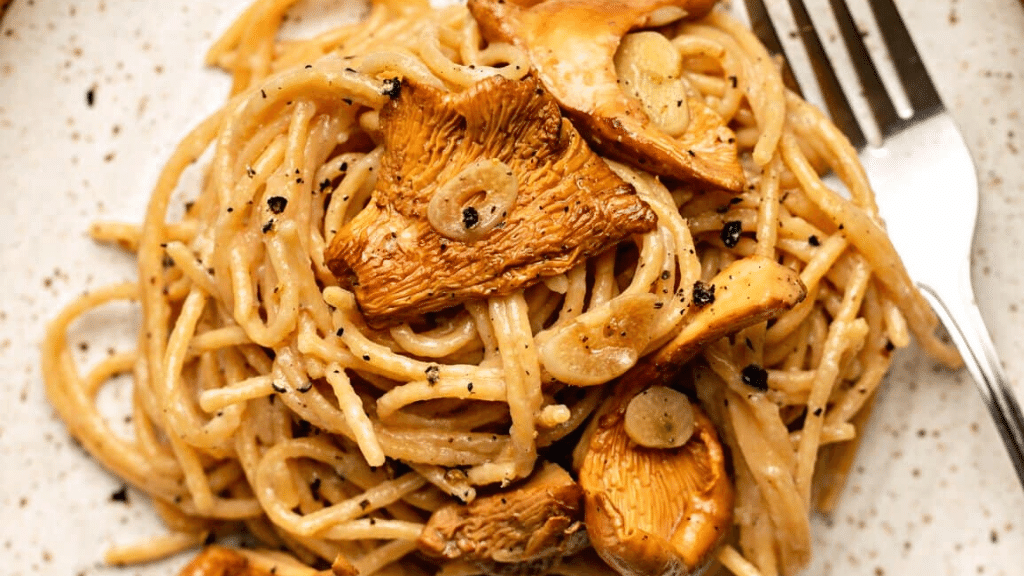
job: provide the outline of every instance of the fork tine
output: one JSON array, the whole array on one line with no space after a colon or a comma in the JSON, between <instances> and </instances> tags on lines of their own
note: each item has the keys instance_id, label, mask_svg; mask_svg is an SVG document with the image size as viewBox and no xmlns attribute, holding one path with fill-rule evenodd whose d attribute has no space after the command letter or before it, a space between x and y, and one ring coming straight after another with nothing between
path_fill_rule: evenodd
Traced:
<instances>
[{"instance_id":1,"label":"fork tine","mask_svg":"<svg viewBox=\"0 0 1024 576\"><path fill-rule=\"evenodd\" d=\"M895 68L916 116L924 117L939 111L944 107L915 47L907 29L892 0L868 0Z\"/></svg>"},{"instance_id":2,"label":"fork tine","mask_svg":"<svg viewBox=\"0 0 1024 576\"><path fill-rule=\"evenodd\" d=\"M859 80L864 90L865 95L883 137L887 137L900 129L904 123L894 106L866 47L862 37L844 0L829 0Z\"/></svg>"},{"instance_id":3,"label":"fork tine","mask_svg":"<svg viewBox=\"0 0 1024 576\"><path fill-rule=\"evenodd\" d=\"M866 145L866 139L863 133L820 40L813 23L802 0L788 0L801 38L806 50L823 97L833 121L848 138L855 148L860 149Z\"/></svg>"},{"instance_id":4,"label":"fork tine","mask_svg":"<svg viewBox=\"0 0 1024 576\"><path fill-rule=\"evenodd\" d=\"M784 85L803 97L802 90L790 67L776 29L769 15L763 0L745 0L747 12L751 22L751 26L756 35L770 52L782 57L782 73Z\"/></svg>"}]
</instances>

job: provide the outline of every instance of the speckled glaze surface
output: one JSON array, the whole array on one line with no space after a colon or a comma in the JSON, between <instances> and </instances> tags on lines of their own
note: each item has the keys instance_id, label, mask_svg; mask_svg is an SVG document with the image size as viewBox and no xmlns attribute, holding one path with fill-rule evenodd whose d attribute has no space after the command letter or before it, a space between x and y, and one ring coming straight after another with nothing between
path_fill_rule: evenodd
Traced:
<instances>
[{"instance_id":1,"label":"speckled glaze surface","mask_svg":"<svg viewBox=\"0 0 1024 576\"><path fill-rule=\"evenodd\" d=\"M179 138L225 97L227 78L203 67L203 51L243 8L245 2L13 0L0 22L0 390L0 571L7 575L142 576L171 575L186 560L180 557L146 567L104 567L101 554L109 545L130 543L163 530L144 497L129 488L124 499L113 497L124 485L103 470L71 440L45 399L38 363L39 346L48 318L83 290L133 277L132 258L113 248L94 245L87 237L88 224L96 219L139 221L159 169ZM900 354L866 433L866 440L840 508L829 517L815 516L815 556L807 575L1024 575L1024 496L968 374L946 372L912 349ZM1024 119L1024 7L1019 0L897 0L945 102L962 129L977 163L982 195L973 269L979 302L1018 394L1024 397L1024 258ZM130 342L135 313L127 308L84 319L71 338L81 358L102 356L109 347ZM123 419L129 386L120 384L105 389L100 397L113 419ZM324 7L358 12L358 6L339 2L303 2L311 22ZM819 25L831 39L838 36L826 18ZM851 2L857 16L866 14L859 2ZM867 27L867 42L872 45L878 36Z\"/></svg>"}]
</instances>

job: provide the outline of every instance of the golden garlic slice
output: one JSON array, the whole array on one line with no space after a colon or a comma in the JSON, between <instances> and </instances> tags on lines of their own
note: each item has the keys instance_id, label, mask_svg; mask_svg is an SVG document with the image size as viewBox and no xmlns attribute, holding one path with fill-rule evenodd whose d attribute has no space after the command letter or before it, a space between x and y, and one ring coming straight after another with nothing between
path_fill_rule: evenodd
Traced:
<instances>
[{"instance_id":1,"label":"golden garlic slice","mask_svg":"<svg viewBox=\"0 0 1024 576\"><path fill-rule=\"evenodd\" d=\"M643 351L651 341L651 333L657 318L651 313L658 300L655 295L648 293L623 295L584 313L567 323L541 344L538 351L542 365L551 376L564 383L580 386L600 385L620 376L635 365Z\"/></svg>"},{"instance_id":2,"label":"golden garlic slice","mask_svg":"<svg viewBox=\"0 0 1024 576\"><path fill-rule=\"evenodd\" d=\"M688 91L686 83L680 75L682 60L680 53L664 35L650 30L626 34L614 56L615 70L623 90L628 94L639 101L650 120L664 133L674 138L682 136L689 124L689 106L685 97Z\"/></svg>"},{"instance_id":3,"label":"golden garlic slice","mask_svg":"<svg viewBox=\"0 0 1024 576\"><path fill-rule=\"evenodd\" d=\"M491 158L474 161L437 190L428 203L428 220L436 231L447 238L467 242L473 242L484 238L503 222L514 206L518 191L518 181L514 173L508 165L496 159Z\"/></svg>"},{"instance_id":4,"label":"golden garlic slice","mask_svg":"<svg viewBox=\"0 0 1024 576\"><path fill-rule=\"evenodd\" d=\"M630 439L639 445L648 448L677 448L685 444L693 435L695 418L693 408L685 394L665 386L655 385L639 393L630 400L624 413L624 428Z\"/></svg>"}]
</instances>

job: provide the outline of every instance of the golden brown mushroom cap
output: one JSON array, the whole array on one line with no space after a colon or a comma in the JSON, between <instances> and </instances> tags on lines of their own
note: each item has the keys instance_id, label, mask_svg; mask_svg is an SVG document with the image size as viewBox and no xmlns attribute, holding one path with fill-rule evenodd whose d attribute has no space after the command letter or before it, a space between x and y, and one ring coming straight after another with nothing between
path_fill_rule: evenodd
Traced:
<instances>
[{"instance_id":1,"label":"golden brown mushroom cap","mask_svg":"<svg viewBox=\"0 0 1024 576\"><path fill-rule=\"evenodd\" d=\"M618 384L616 396L610 399L611 407L600 416L590 440L580 471L580 483L584 490L586 526L591 543L602 559L624 576L685 576L695 573L704 567L731 525L733 501L733 489L726 472L725 456L712 423L699 407L693 406L694 432L688 442L679 448L646 448L633 443L625 429L625 412L629 402L648 383L629 373Z\"/></svg>"},{"instance_id":2,"label":"golden brown mushroom cap","mask_svg":"<svg viewBox=\"0 0 1024 576\"><path fill-rule=\"evenodd\" d=\"M516 573L516 565L528 563L533 567L549 565L582 549L587 541L583 525L582 490L564 469L554 464L546 463L522 486L474 500L471 504L452 504L434 511L418 542L419 549L427 555L452 560L465 560L480 566L489 573Z\"/></svg>"},{"instance_id":3,"label":"golden brown mushroom cap","mask_svg":"<svg viewBox=\"0 0 1024 576\"><path fill-rule=\"evenodd\" d=\"M457 94L404 80L399 96L386 104L380 113L384 151L377 183L368 206L337 232L326 253L327 264L336 275L351 282L363 314L378 324L449 307L468 299L507 294L557 274L633 234L653 230L657 217L647 204L589 148L568 120L563 119L556 102L536 79L510 80L494 75ZM443 235L428 219L432 199L459 186L475 186L496 175L504 191L515 180L514 204L494 222L493 229L465 240ZM466 208L472 208L474 226L491 212L473 207L474 196L469 193Z\"/></svg>"},{"instance_id":4,"label":"golden brown mushroom cap","mask_svg":"<svg viewBox=\"0 0 1024 576\"><path fill-rule=\"evenodd\" d=\"M690 16L703 16L713 7L714 0L469 0L468 5L487 40L510 42L526 50L542 81L595 147L632 165L658 174L703 182L734 191L740 190L744 182L734 137L721 118L698 97L686 93L679 96L689 108L690 123L683 134L675 139L658 129L644 111L639 101L627 95L619 85L614 63L614 56L624 35L631 30L648 25L658 11L670 7L680 8Z\"/></svg>"},{"instance_id":5,"label":"golden brown mushroom cap","mask_svg":"<svg viewBox=\"0 0 1024 576\"><path fill-rule=\"evenodd\" d=\"M629 414L630 409L667 409L671 403L632 403L644 390L658 390L661 384L671 381L702 344L775 316L801 302L807 293L796 272L767 258L753 256L736 261L699 288L702 294L691 305L696 309L677 337L621 377L615 384L615 395L608 399L588 433L590 442L581 445L579 481L584 490L587 531L597 553L623 576L689 575L701 570L731 524L733 491L725 469L725 456L711 421L696 405L692 405L693 435L679 448L646 448L635 441L636 436L650 431L629 429L629 418L644 420L644 414ZM650 413L647 420L671 422L674 430L686 418ZM639 443L673 446L674 432L664 440L657 438Z\"/></svg>"}]
</instances>

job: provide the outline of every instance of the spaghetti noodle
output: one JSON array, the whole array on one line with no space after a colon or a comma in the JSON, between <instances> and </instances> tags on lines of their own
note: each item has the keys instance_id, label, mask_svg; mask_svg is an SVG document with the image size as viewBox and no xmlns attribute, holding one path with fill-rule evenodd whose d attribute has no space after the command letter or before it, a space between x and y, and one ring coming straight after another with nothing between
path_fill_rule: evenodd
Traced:
<instances>
[{"instance_id":1,"label":"spaghetti noodle","mask_svg":"<svg viewBox=\"0 0 1024 576\"><path fill-rule=\"evenodd\" d=\"M611 381L617 375L581 374L555 368L560 331L583 315L644 316L650 335L635 351L639 359L671 341L687 319L687 306L672 295L743 258L763 256L796 271L807 290L807 298L786 313L705 346L690 364L696 394L730 450L736 494L735 533L717 557L736 576L795 574L810 559L810 510L832 508L859 441L858 432L891 361L891 351L914 338L937 358L954 365L958 356L933 336L936 323L884 234L866 177L846 139L822 114L785 89L775 63L750 32L722 12L657 27L678 52L687 85L734 130L749 185L739 193L703 191L608 161L659 217L657 228L523 290L481 299L386 328L374 327L363 317L353 293L329 270L323 254L335 235L368 201L381 165L380 116L392 77L455 92L496 74L516 81L530 73L528 57L512 43L484 43L477 23L462 6L434 10L418 2L376 1L365 20L302 40L278 40L278 29L293 0L257 0L214 45L207 59L233 76L231 99L184 138L161 173L142 226L97 223L92 236L132 247L138 256L138 282L97 290L73 302L51 323L42 360L48 395L71 432L98 461L150 496L172 533L166 539L109 553L116 563L143 561L195 546L211 531L241 525L267 547L242 552L255 567L277 567L276 574L313 574L341 558L363 575L422 569L411 554L429 513L448 502L472 500L481 487L525 477L552 447L574 439L608 392L590 380ZM125 300L138 302L144 316L136 351L114 356L83 375L73 360L66 332L88 310ZM114 376L128 370L134 378L133 437L118 436L96 408L97 391ZM206 178L179 222L167 219L183 171L210 149L212 157ZM593 560L585 556L552 569L565 574L594 573ZM848 197L826 187L819 175L830 168L841 178ZM751 387L744 366L765 369L766 389Z\"/></svg>"}]
</instances>

